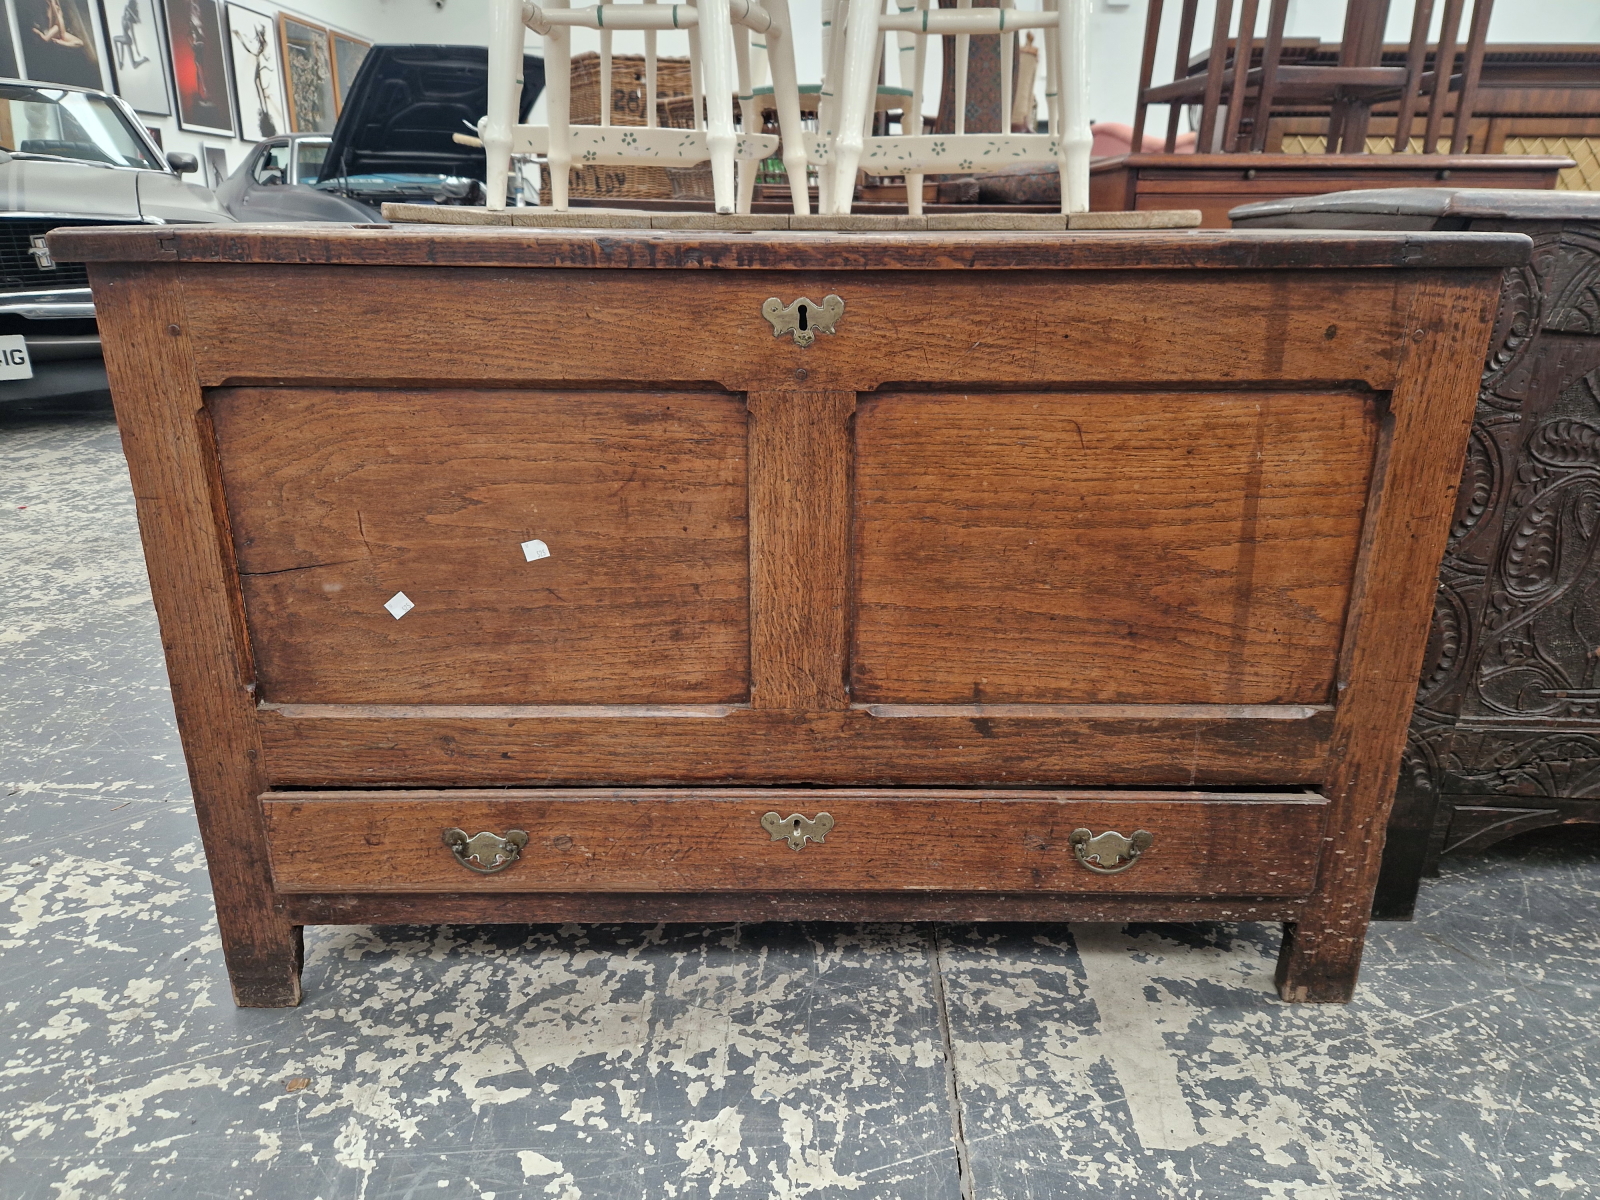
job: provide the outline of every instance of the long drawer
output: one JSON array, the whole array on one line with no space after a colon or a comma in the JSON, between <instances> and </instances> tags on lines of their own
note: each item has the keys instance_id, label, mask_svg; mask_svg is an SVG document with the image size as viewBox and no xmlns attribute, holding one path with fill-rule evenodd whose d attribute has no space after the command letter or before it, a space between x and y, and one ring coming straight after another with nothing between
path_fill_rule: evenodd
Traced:
<instances>
[{"instance_id":1,"label":"long drawer","mask_svg":"<svg viewBox=\"0 0 1600 1200\"><path fill-rule=\"evenodd\" d=\"M802 789L653 789L268 792L261 797L276 889L282 893L855 891L936 890L1187 896L1292 897L1312 892L1328 804L1313 793Z\"/></svg>"}]
</instances>

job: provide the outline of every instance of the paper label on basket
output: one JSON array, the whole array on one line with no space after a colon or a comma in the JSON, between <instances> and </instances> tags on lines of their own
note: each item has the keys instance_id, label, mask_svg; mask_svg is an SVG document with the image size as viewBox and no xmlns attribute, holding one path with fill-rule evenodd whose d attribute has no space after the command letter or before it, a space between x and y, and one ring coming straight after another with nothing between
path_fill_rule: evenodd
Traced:
<instances>
[{"instance_id":1,"label":"paper label on basket","mask_svg":"<svg viewBox=\"0 0 1600 1200\"><path fill-rule=\"evenodd\" d=\"M534 539L520 544L525 556L525 560L529 562L550 557L550 551L547 545L542 540Z\"/></svg>"}]
</instances>

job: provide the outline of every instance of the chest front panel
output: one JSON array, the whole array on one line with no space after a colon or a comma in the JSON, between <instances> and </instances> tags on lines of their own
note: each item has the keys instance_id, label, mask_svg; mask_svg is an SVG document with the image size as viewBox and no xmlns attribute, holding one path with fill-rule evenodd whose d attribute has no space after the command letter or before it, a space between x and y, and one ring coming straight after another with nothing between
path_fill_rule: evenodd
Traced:
<instances>
[{"instance_id":1,"label":"chest front panel","mask_svg":"<svg viewBox=\"0 0 1600 1200\"><path fill-rule=\"evenodd\" d=\"M532 784L1100 785L1104 783L1314 785L1322 778L1405 296L1393 275L1220 272L637 272L215 265L185 269L219 484L249 644L268 779L290 786ZM765 302L842 298L834 329L775 336Z\"/></svg>"}]
</instances>

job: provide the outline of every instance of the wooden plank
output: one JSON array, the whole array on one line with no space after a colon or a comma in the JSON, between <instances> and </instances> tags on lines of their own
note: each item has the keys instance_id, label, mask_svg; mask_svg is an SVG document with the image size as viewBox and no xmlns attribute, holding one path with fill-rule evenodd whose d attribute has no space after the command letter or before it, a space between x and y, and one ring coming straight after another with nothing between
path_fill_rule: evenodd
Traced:
<instances>
[{"instance_id":1,"label":"wooden plank","mask_svg":"<svg viewBox=\"0 0 1600 1200\"><path fill-rule=\"evenodd\" d=\"M1189 273L1156 281L1143 273L994 275L984 273L894 274L852 282L829 273L629 273L565 270L536 275L484 269L257 267L185 267L203 382L311 385L339 380L363 385L461 388L464 384L613 389L624 383L654 390L666 381L685 389L867 391L883 383L1101 385L1106 380L1195 383L1198 360L1208 381L1360 381L1377 390L1390 386L1402 310L1396 309L1396 273L1329 272L1294 283L1270 272L1232 276ZM836 330L803 347L775 335L761 308L766 299L824 298L831 293L846 302ZM1151 306L1161 310L1161 337L1151 337ZM492 321L462 315L492 312Z\"/></svg>"},{"instance_id":2,"label":"wooden plank","mask_svg":"<svg viewBox=\"0 0 1600 1200\"><path fill-rule=\"evenodd\" d=\"M1306 919L1287 929L1277 977L1280 994L1292 1001L1345 1002L1354 988L1394 790L1431 617L1431 604L1419 601L1432 594L1447 537L1498 293L1495 279L1453 276L1417 278L1405 355L1391 401L1391 415L1352 598L1347 651L1325 791L1333 805L1316 905Z\"/></svg>"},{"instance_id":3,"label":"wooden plank","mask_svg":"<svg viewBox=\"0 0 1600 1200\"><path fill-rule=\"evenodd\" d=\"M211 429L203 408L194 357L194 337L175 267L110 266L98 269L95 306L103 328L116 331L105 342L106 363L136 502L141 538L166 654L167 670L210 873L223 946L236 1003L242 1006L287 1006L300 1002L301 929L271 906L266 844L256 795L265 785L237 589L228 548Z\"/></svg>"},{"instance_id":4,"label":"wooden plank","mask_svg":"<svg viewBox=\"0 0 1600 1200\"><path fill-rule=\"evenodd\" d=\"M754 708L805 711L845 709L846 586L849 569L849 497L851 420L857 402L854 392L754 392L749 394L750 528L750 615L751 703Z\"/></svg>"},{"instance_id":5,"label":"wooden plank","mask_svg":"<svg viewBox=\"0 0 1600 1200\"><path fill-rule=\"evenodd\" d=\"M262 701L337 704L741 704L749 698L749 625L745 413L737 398L721 394L429 390L222 389L209 395ZM415 606L397 620L383 605L401 592ZM529 561L524 545L538 540L548 556Z\"/></svg>"},{"instance_id":6,"label":"wooden plank","mask_svg":"<svg viewBox=\"0 0 1600 1200\"><path fill-rule=\"evenodd\" d=\"M267 793L262 799L278 892L416 892L549 891L652 892L862 890L1038 891L1091 894L1295 896L1311 891L1327 804L1319 797L1163 793L782 791L583 790L576 791ZM477 873L460 863L442 838L453 827L472 834L521 830L529 837L516 863L494 874ZM1068 837L1077 828L1154 835L1138 862L1118 873L1097 873L1079 861ZM772 812L820 822L825 812L832 820L798 850L761 824Z\"/></svg>"},{"instance_id":7,"label":"wooden plank","mask_svg":"<svg viewBox=\"0 0 1600 1200\"><path fill-rule=\"evenodd\" d=\"M1378 429L1371 395L1306 393L968 394L880 394L863 400L857 419L856 618L851 658L853 699L873 704L1322 704L1330 701Z\"/></svg>"},{"instance_id":8,"label":"wooden plank","mask_svg":"<svg viewBox=\"0 0 1600 1200\"><path fill-rule=\"evenodd\" d=\"M374 894L283 894L274 899L275 908L287 918L301 924L457 924L601 922L605 923L815 921L857 922L988 921L1103 922L1292 921L1305 911L1305 900L1292 898L1234 900L1201 898L1085 897L1053 893L914 892L761 893L755 892L636 894L594 893Z\"/></svg>"},{"instance_id":9,"label":"wooden plank","mask_svg":"<svg viewBox=\"0 0 1600 1200\"><path fill-rule=\"evenodd\" d=\"M969 715L959 708L944 716L876 718L866 709L800 714L778 710L733 709L719 719L611 716L563 719L374 717L353 706L348 717L298 716L265 707L258 713L268 778L277 786L421 786L637 783L1022 784L1052 785L1143 784L1310 784L1324 777L1332 714L1319 707L1302 719L1282 720L1230 715L1129 717L1124 711L1053 718Z\"/></svg>"},{"instance_id":10,"label":"wooden plank","mask_svg":"<svg viewBox=\"0 0 1600 1200\"><path fill-rule=\"evenodd\" d=\"M424 226L371 228L328 224L286 224L240 230L230 226L61 228L49 234L52 251L60 261L181 261L189 263L279 263L303 265L400 265L717 270L807 270L837 272L900 270L1274 269L1313 266L1341 269L1521 265L1529 252L1517 238L1483 239L1457 234L1317 233L1291 239L1238 232L1152 234L1147 232L1075 234L906 233L891 237L827 232L764 233L759 236L660 230L572 231ZM1571 164L1570 160L1536 156L1505 156L1502 168L1554 171L1553 163ZM1132 166L1161 165L1161 156L1138 155ZM1280 159L1307 157L1269 155L1258 166L1282 165ZM1435 167L1464 165L1459 158L1440 159ZM1122 159L1108 159L1099 169L1111 169ZM1195 159L1212 160L1234 156L1207 155ZM1352 156L1382 161L1388 156Z\"/></svg>"}]
</instances>

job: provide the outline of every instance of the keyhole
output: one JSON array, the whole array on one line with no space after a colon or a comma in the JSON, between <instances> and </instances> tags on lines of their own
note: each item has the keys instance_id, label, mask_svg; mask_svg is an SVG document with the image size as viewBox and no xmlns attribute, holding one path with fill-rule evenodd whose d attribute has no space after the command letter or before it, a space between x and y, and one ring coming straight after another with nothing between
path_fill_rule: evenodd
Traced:
<instances>
[{"instance_id":1,"label":"keyhole","mask_svg":"<svg viewBox=\"0 0 1600 1200\"><path fill-rule=\"evenodd\" d=\"M807 306L803 304L798 307L798 326L801 331L806 331L808 328L808 319Z\"/></svg>"}]
</instances>

